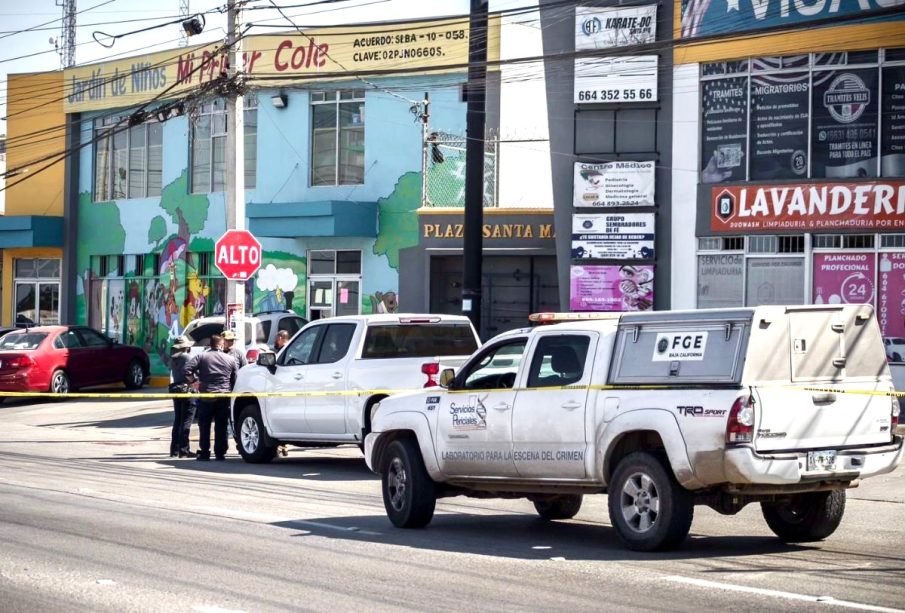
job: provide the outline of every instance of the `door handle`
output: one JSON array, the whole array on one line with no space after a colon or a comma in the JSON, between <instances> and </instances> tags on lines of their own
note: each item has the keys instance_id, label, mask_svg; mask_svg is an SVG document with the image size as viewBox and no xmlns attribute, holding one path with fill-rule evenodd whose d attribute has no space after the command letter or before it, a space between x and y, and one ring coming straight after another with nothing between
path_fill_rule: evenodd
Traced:
<instances>
[{"instance_id":1,"label":"door handle","mask_svg":"<svg viewBox=\"0 0 905 613\"><path fill-rule=\"evenodd\" d=\"M571 401L561 404L562 408L564 408L568 410L573 410L581 407L582 403L575 401Z\"/></svg>"},{"instance_id":2,"label":"door handle","mask_svg":"<svg viewBox=\"0 0 905 613\"><path fill-rule=\"evenodd\" d=\"M296 381L302 380L304 376L302 373L299 373L295 375L294 378Z\"/></svg>"},{"instance_id":3,"label":"door handle","mask_svg":"<svg viewBox=\"0 0 905 613\"><path fill-rule=\"evenodd\" d=\"M826 405L834 403L836 400L836 393L821 393L819 394L813 394L812 397L813 404L818 405Z\"/></svg>"},{"instance_id":4,"label":"door handle","mask_svg":"<svg viewBox=\"0 0 905 613\"><path fill-rule=\"evenodd\" d=\"M336 372L332 374L332 378L335 379L340 379L343 377L343 373L339 372Z\"/></svg>"},{"instance_id":5,"label":"door handle","mask_svg":"<svg viewBox=\"0 0 905 613\"><path fill-rule=\"evenodd\" d=\"M511 405L504 402L501 402L493 406L493 409L501 411L503 411L511 409Z\"/></svg>"}]
</instances>

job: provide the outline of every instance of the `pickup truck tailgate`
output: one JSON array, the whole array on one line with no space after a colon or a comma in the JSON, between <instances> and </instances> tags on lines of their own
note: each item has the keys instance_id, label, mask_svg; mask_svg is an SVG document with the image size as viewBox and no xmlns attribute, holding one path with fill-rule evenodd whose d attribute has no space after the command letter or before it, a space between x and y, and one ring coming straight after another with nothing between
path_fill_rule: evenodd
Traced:
<instances>
[{"instance_id":1,"label":"pickup truck tailgate","mask_svg":"<svg viewBox=\"0 0 905 613\"><path fill-rule=\"evenodd\" d=\"M853 393L839 393L807 390L799 388L762 387L754 389L756 417L755 449L760 452L767 451L836 448L890 443L891 400L888 396ZM849 383L844 386L849 392L890 391L891 386L880 387L874 382L858 385ZM815 388L826 386L815 384Z\"/></svg>"}]
</instances>

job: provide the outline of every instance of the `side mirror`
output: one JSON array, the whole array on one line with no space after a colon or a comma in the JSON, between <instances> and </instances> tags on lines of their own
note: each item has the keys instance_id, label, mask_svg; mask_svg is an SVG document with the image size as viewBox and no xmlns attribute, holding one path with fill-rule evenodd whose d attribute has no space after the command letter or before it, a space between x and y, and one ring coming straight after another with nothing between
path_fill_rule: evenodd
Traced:
<instances>
[{"instance_id":1,"label":"side mirror","mask_svg":"<svg viewBox=\"0 0 905 613\"><path fill-rule=\"evenodd\" d=\"M455 377L455 373L454 369L448 368L443 370L440 374L439 385L445 388L448 388L450 384L451 384Z\"/></svg>"},{"instance_id":2,"label":"side mirror","mask_svg":"<svg viewBox=\"0 0 905 613\"><path fill-rule=\"evenodd\" d=\"M261 352L257 358L257 365L263 366L268 368L272 370L276 365L276 354L272 352Z\"/></svg>"}]
</instances>

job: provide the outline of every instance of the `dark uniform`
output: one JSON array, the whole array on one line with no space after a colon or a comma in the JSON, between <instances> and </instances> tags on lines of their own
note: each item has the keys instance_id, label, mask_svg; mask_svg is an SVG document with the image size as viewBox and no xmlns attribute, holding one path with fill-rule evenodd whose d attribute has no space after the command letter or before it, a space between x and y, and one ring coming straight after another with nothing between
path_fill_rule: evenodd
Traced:
<instances>
[{"instance_id":1,"label":"dark uniform","mask_svg":"<svg viewBox=\"0 0 905 613\"><path fill-rule=\"evenodd\" d=\"M174 410L174 421L171 436L170 456L196 457L189 447L189 439L190 431L195 415L195 406L193 400L186 398L173 398ZM185 368L190 360L189 354L185 351L179 351L171 356L171 380L170 391L180 391L188 383L185 374Z\"/></svg>"},{"instance_id":2,"label":"dark uniform","mask_svg":"<svg viewBox=\"0 0 905 613\"><path fill-rule=\"evenodd\" d=\"M191 359L185 368L186 376L200 381L200 393L226 393L232 391L238 368L235 358L217 349L209 349ZM228 397L210 399L208 398L201 399L198 413L199 435L199 460L210 460L210 430L212 421L214 425L214 452L217 460L223 460L228 448L227 432L230 402Z\"/></svg>"}]
</instances>

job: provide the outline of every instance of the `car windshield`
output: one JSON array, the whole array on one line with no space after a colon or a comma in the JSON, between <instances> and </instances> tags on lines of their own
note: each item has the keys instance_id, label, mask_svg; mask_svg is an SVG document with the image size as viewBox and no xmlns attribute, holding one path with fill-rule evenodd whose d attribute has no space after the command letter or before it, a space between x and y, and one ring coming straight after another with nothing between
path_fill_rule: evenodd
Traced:
<instances>
[{"instance_id":1,"label":"car windshield","mask_svg":"<svg viewBox=\"0 0 905 613\"><path fill-rule=\"evenodd\" d=\"M47 334L34 332L18 333L14 332L6 335L0 339L0 350L35 350L47 336Z\"/></svg>"}]
</instances>

